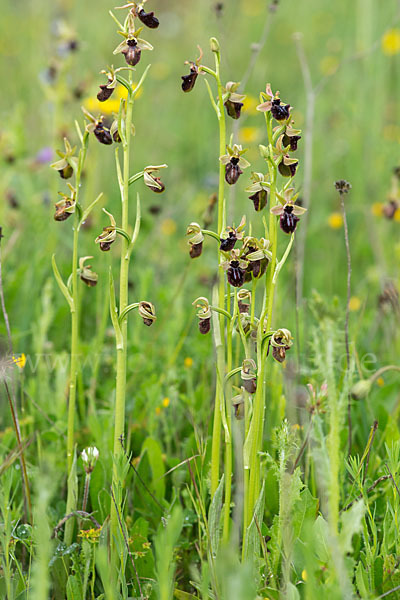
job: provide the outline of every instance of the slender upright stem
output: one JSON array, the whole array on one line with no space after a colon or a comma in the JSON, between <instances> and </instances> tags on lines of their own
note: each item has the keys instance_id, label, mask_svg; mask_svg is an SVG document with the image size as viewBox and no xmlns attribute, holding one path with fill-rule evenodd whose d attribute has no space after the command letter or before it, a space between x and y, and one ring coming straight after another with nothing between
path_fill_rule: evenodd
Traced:
<instances>
[{"instance_id":1,"label":"slender upright stem","mask_svg":"<svg viewBox=\"0 0 400 600\"><path fill-rule=\"evenodd\" d=\"M89 493L90 486L91 474L89 471L88 473L86 473L84 488L84 492L82 504L82 511L86 511Z\"/></svg>"},{"instance_id":2,"label":"slender upright stem","mask_svg":"<svg viewBox=\"0 0 400 600\"><path fill-rule=\"evenodd\" d=\"M76 187L74 220L73 231L73 249L71 269L71 293L72 299L71 306L71 338L70 361L69 391L68 406L67 433L67 452L68 486L75 484L70 478L71 470L74 460L74 445L76 405L79 340L79 314L78 281L78 249L80 213L79 206L79 199L81 175L86 156L88 132L85 132L78 160L75 183ZM73 531L73 523L71 521L66 524L64 540L67 545L71 544ZM76 499L73 499L73 505L67 503L67 512L70 512L76 508ZM72 502L73 495L69 493L68 497Z\"/></svg>"},{"instance_id":3,"label":"slender upright stem","mask_svg":"<svg viewBox=\"0 0 400 600\"><path fill-rule=\"evenodd\" d=\"M221 315L218 320L220 332L220 347L216 348L217 356L217 364L224 370L217 375L212 441L211 474L211 495L213 496L218 486L219 480L220 464L222 419L221 412L224 400L223 395L224 393L221 381L225 373L225 336L224 317ZM224 108L222 96L222 86L220 78L219 67L220 60L219 53L216 53L216 78L218 89L218 104L219 112L218 116L219 124L219 156L224 155L226 148L226 130ZM219 166L218 212L218 235L220 235L225 225L225 205L224 198L225 176L225 170L224 166L220 161ZM225 305L225 292L224 275L222 270L219 266L218 281L218 307L224 309ZM219 265L224 259L222 253L219 252Z\"/></svg>"},{"instance_id":4,"label":"slender upright stem","mask_svg":"<svg viewBox=\"0 0 400 600\"><path fill-rule=\"evenodd\" d=\"M74 219L73 232L73 249L71 269L71 294L72 298L71 311L71 350L70 367L69 390L68 413L67 440L67 457L68 475L73 462L76 401L76 387L78 363L79 331L78 267L78 246L80 214L79 206L80 194L81 176L86 157L88 133L85 132L78 160L76 171L75 188L76 186Z\"/></svg>"},{"instance_id":5,"label":"slender upright stem","mask_svg":"<svg viewBox=\"0 0 400 600\"><path fill-rule=\"evenodd\" d=\"M71 309L71 351L70 366L69 389L68 412L67 441L67 459L68 473L69 475L73 462L75 423L76 401L76 389L77 377L78 355L79 334L78 330L79 324L78 295L78 233L79 217L77 209L74 215L73 242L72 269L71 288L73 303ZM77 176L77 194L79 185Z\"/></svg>"},{"instance_id":6,"label":"slender upright stem","mask_svg":"<svg viewBox=\"0 0 400 600\"><path fill-rule=\"evenodd\" d=\"M118 459L123 452L125 416L126 381L127 337L127 314L121 322L122 343L117 348L116 387L114 433L114 459ZM122 208L121 229L127 231L129 227L129 177L131 132L133 99L132 92L129 92L126 103L125 136L123 143L123 183L121 191L121 204ZM128 240L122 236L121 247L120 268L119 307L119 315L123 312L128 305L128 274L130 257ZM113 468L113 492L117 502L117 508L120 501L120 485L117 460ZM112 503L111 508L111 532L114 537L118 529L118 516L116 508Z\"/></svg>"},{"instance_id":7,"label":"slender upright stem","mask_svg":"<svg viewBox=\"0 0 400 600\"><path fill-rule=\"evenodd\" d=\"M263 339L262 333L264 329L268 331L271 327L274 296L276 283L274 279L277 251L277 236L276 217L270 213L269 228L272 255L270 263L269 272L266 277L266 285L263 310L259 325L259 329L257 337L257 383L252 420L254 424L253 431L253 437L250 454L250 467L248 477L248 483L247 496L245 500L245 506L244 541L246 538L246 530L252 519L255 506L260 490L260 459L259 452L261 452L264 427L265 401L265 371L267 344ZM270 208L276 205L276 184L277 166L269 160L270 183ZM271 116L267 114L266 119L268 138L272 141L272 129ZM270 156L273 156L272 147L270 143Z\"/></svg>"},{"instance_id":8,"label":"slender upright stem","mask_svg":"<svg viewBox=\"0 0 400 600\"><path fill-rule=\"evenodd\" d=\"M225 462L224 466L225 484L225 500L224 509L223 532L223 539L224 543L228 543L229 539L230 521L230 513L232 478L233 459L232 454L232 425L231 421L232 405L232 389L230 381L227 384L225 394L225 401L226 417L228 433L225 437ZM227 328L227 358L226 367L228 373L232 368L232 328L230 323ZM228 284L227 289L227 310L230 314L231 306L230 286Z\"/></svg>"},{"instance_id":9,"label":"slender upright stem","mask_svg":"<svg viewBox=\"0 0 400 600\"><path fill-rule=\"evenodd\" d=\"M349 333L349 312L351 292L351 259L349 237L347 221L344 200L344 193L340 194L341 205L344 227L346 252L347 258L347 297L346 306L345 329L346 366L346 377L349 378L350 374L350 356ZM351 454L352 440L352 429L351 406L351 395L349 391L348 398L348 404L347 408L348 418L348 454Z\"/></svg>"}]
</instances>

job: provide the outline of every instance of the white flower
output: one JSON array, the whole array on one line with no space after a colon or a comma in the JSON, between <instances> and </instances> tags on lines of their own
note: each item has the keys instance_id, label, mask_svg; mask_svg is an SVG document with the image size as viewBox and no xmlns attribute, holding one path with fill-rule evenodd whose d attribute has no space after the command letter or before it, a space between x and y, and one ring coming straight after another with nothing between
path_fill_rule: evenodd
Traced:
<instances>
[{"instance_id":1,"label":"white flower","mask_svg":"<svg viewBox=\"0 0 400 600\"><path fill-rule=\"evenodd\" d=\"M86 472L88 473L92 472L97 461L99 457L99 450L95 446L86 448L82 451L81 456L84 466Z\"/></svg>"}]
</instances>

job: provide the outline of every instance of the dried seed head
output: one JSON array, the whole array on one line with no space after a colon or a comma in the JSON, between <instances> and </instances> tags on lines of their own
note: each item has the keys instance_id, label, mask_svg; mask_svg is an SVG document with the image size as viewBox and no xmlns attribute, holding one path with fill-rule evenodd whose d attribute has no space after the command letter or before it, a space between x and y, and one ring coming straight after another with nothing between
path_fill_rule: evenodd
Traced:
<instances>
[{"instance_id":1,"label":"dried seed head","mask_svg":"<svg viewBox=\"0 0 400 600\"><path fill-rule=\"evenodd\" d=\"M343 179L336 181L334 185L336 189L339 193L341 195L348 193L352 186L349 182Z\"/></svg>"},{"instance_id":2,"label":"dried seed head","mask_svg":"<svg viewBox=\"0 0 400 600\"><path fill-rule=\"evenodd\" d=\"M379 309L385 312L389 312L391 311L400 313L399 293L395 285L392 281L387 281L382 292L378 298L378 303Z\"/></svg>"},{"instance_id":3,"label":"dried seed head","mask_svg":"<svg viewBox=\"0 0 400 600\"><path fill-rule=\"evenodd\" d=\"M215 2L214 8L217 17L221 17L223 12L224 6L223 2L217 2L216 4Z\"/></svg>"}]
</instances>

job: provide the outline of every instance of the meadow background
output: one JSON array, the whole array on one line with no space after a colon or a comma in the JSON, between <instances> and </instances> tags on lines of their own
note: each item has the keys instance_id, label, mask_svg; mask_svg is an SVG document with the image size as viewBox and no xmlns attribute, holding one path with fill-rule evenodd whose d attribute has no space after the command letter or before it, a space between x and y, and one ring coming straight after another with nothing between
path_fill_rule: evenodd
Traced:
<instances>
[{"instance_id":1,"label":"meadow background","mask_svg":"<svg viewBox=\"0 0 400 600\"><path fill-rule=\"evenodd\" d=\"M221 44L223 80L246 81L246 101L240 122L230 121L255 172L263 170L257 144L266 142L263 118L255 109L267 81L293 106L297 126L303 130L297 179L300 195L305 192L304 165L311 167L310 204L305 240L303 297L296 310L295 268L298 244L281 277L276 300L276 320L291 330L296 340L286 367L274 366L274 401L266 425L266 445L270 444L274 427L286 416L302 442L307 421L307 387L321 366L315 348L321 319L330 314L336 329L336 365L339 370L345 359L343 334L346 299L346 257L340 202L333 182L344 178L353 185L346 202L352 260L350 335L356 366L355 380L367 378L382 366L398 363L400 348L398 289L400 281L400 207L391 219L384 218L383 207L393 193L393 169L399 165L400 4L394 0L280 1L273 12L263 0L229 0L219 12L214 1L151 1L161 27L145 36L155 45L152 53L143 53L142 61L153 64L134 110L133 172L149 164L169 163L162 175L167 191L158 196L139 183L143 214L142 227L130 270L130 300L150 299L157 308L157 324L147 329L136 316L129 320L127 423L127 447L136 460L147 447L147 457L137 463L143 478L161 503L184 498L185 519L178 550L177 581L182 590L193 593L188 574L196 563L194 540L198 518L189 498L190 478L186 466L161 479L162 474L197 452L207 439L212 412L214 381L212 338L198 335L193 299L209 295L215 272L214 249L206 246L201 262L190 261L185 233L188 222L200 221L217 186L218 128L201 76L192 94L182 94L180 77L188 71L183 61L197 58L199 44L210 64L209 37L216 36ZM52 275L51 256L55 252L60 271L68 277L72 241L69 224L53 221L54 204L64 184L50 168L65 134L76 143L75 119L82 123L81 105L96 113L100 69L122 61L110 55L119 41L107 10L114 8L109 2L41 1L3 2L0 37L3 91L0 97L0 213L3 285L15 353L24 353L28 360L16 383L22 439L30 441L26 456L35 509L53 528L65 514L65 450L70 313ZM108 268L119 260L115 253L102 254L93 241L107 223L98 206L80 236L80 256L94 255L91 264L100 277L97 287L81 289L82 368L79 373L77 450L93 444L101 451L90 489L91 508L100 523L108 512L115 377L114 339L108 312ZM369 467L372 480L382 475L386 447L400 440L398 421L400 402L398 373L387 373L372 388L368 398L353 404L354 452L362 455L373 421L379 422ZM24 523L18 461L9 454L17 447L6 397L1 389L0 440L2 493L3 596L7 569L16 570L4 558L20 524ZM84 204L104 192L100 205L118 215L119 206L113 150L91 139L82 188ZM129 503L132 523L140 518L140 535L151 540L161 518L157 508L131 473ZM247 172L228 196L228 212L234 222L254 211L244 189L248 184ZM43 530L34 577L40 580L55 549ZM66 52L58 34L66 26L77 41L77 51ZM279 507L277 489L271 493L266 523ZM146 548L144 574L151 579L154 559ZM312 83L306 80L299 55L300 43ZM260 40L262 45L251 72L248 68ZM6 352L6 329L1 319L0 332ZM389 481L386 495L399 505ZM207 482L207 451L201 473ZM378 300L390 288L392 301ZM15 575L15 598L21 592ZM304 157L305 142L311 153ZM52 81L51 67L58 73Z\"/></svg>"}]
</instances>

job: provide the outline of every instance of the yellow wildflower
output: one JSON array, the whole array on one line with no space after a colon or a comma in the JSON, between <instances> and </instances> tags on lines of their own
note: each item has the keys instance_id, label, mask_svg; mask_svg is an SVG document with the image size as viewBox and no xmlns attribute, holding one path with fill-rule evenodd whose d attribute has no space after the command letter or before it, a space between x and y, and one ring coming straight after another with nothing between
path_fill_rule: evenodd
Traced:
<instances>
[{"instance_id":1,"label":"yellow wildflower","mask_svg":"<svg viewBox=\"0 0 400 600\"><path fill-rule=\"evenodd\" d=\"M120 100L127 98L128 93L126 88L120 84L115 90L111 98L107 101L103 102L98 101L96 97L89 97L84 100L83 105L89 112L98 112L104 115L110 115L113 113L119 113ZM135 98L136 99L140 97L142 93L142 87L138 92ZM135 87L136 83L132 83L134 89Z\"/></svg>"},{"instance_id":2,"label":"yellow wildflower","mask_svg":"<svg viewBox=\"0 0 400 600\"><path fill-rule=\"evenodd\" d=\"M374 216L382 216L383 212L383 203L379 202L374 202L371 207L371 211Z\"/></svg>"},{"instance_id":3,"label":"yellow wildflower","mask_svg":"<svg viewBox=\"0 0 400 600\"><path fill-rule=\"evenodd\" d=\"M239 138L241 142L246 143L254 143L258 141L260 137L260 130L256 127L243 127L239 132Z\"/></svg>"},{"instance_id":4,"label":"yellow wildflower","mask_svg":"<svg viewBox=\"0 0 400 600\"><path fill-rule=\"evenodd\" d=\"M19 355L13 355L12 359L15 364L22 370L24 367L26 363L26 357L24 353L23 353Z\"/></svg>"},{"instance_id":5,"label":"yellow wildflower","mask_svg":"<svg viewBox=\"0 0 400 600\"><path fill-rule=\"evenodd\" d=\"M383 377L379 377L376 381L376 382L379 387L383 387L385 382L384 381Z\"/></svg>"},{"instance_id":6,"label":"yellow wildflower","mask_svg":"<svg viewBox=\"0 0 400 600\"><path fill-rule=\"evenodd\" d=\"M395 212L393 217L396 222L400 222L400 209L398 208Z\"/></svg>"},{"instance_id":7,"label":"yellow wildflower","mask_svg":"<svg viewBox=\"0 0 400 600\"><path fill-rule=\"evenodd\" d=\"M341 214L339 213L331 213L331 215L329 215L328 222L330 228L334 229L338 229L342 227L343 223L343 218Z\"/></svg>"},{"instance_id":8,"label":"yellow wildflower","mask_svg":"<svg viewBox=\"0 0 400 600\"><path fill-rule=\"evenodd\" d=\"M243 101L243 106L242 111L250 115L255 115L259 113L256 109L256 108L259 104L259 100L255 97L251 95L247 95L245 99Z\"/></svg>"},{"instance_id":9,"label":"yellow wildflower","mask_svg":"<svg viewBox=\"0 0 400 600\"><path fill-rule=\"evenodd\" d=\"M176 223L173 219L169 218L166 218L161 224L161 230L163 234L168 236L173 235L176 231L177 227Z\"/></svg>"},{"instance_id":10,"label":"yellow wildflower","mask_svg":"<svg viewBox=\"0 0 400 600\"><path fill-rule=\"evenodd\" d=\"M184 366L188 368L192 367L193 365L193 359L190 357L186 357L184 360Z\"/></svg>"},{"instance_id":11,"label":"yellow wildflower","mask_svg":"<svg viewBox=\"0 0 400 600\"><path fill-rule=\"evenodd\" d=\"M167 408L168 407L170 403L170 399L167 397L165 397L162 402L163 407Z\"/></svg>"},{"instance_id":12,"label":"yellow wildflower","mask_svg":"<svg viewBox=\"0 0 400 600\"><path fill-rule=\"evenodd\" d=\"M158 406L157 406L155 410L157 416L159 416L160 415L162 411L162 407Z\"/></svg>"},{"instance_id":13,"label":"yellow wildflower","mask_svg":"<svg viewBox=\"0 0 400 600\"><path fill-rule=\"evenodd\" d=\"M307 581L307 571L304 569L302 572L301 576L302 576L303 581Z\"/></svg>"},{"instance_id":14,"label":"yellow wildflower","mask_svg":"<svg viewBox=\"0 0 400 600\"><path fill-rule=\"evenodd\" d=\"M359 310L361 306L361 301L358 297L354 296L350 298L349 305L349 310L354 312Z\"/></svg>"},{"instance_id":15,"label":"yellow wildflower","mask_svg":"<svg viewBox=\"0 0 400 600\"><path fill-rule=\"evenodd\" d=\"M80 530L79 534L79 538L80 537L89 541L90 542L94 543L98 541L101 532L101 528L91 528L93 529L85 530Z\"/></svg>"},{"instance_id":16,"label":"yellow wildflower","mask_svg":"<svg viewBox=\"0 0 400 600\"><path fill-rule=\"evenodd\" d=\"M390 56L400 53L400 29L394 28L389 30L383 35L382 40L382 50L385 55Z\"/></svg>"}]
</instances>

